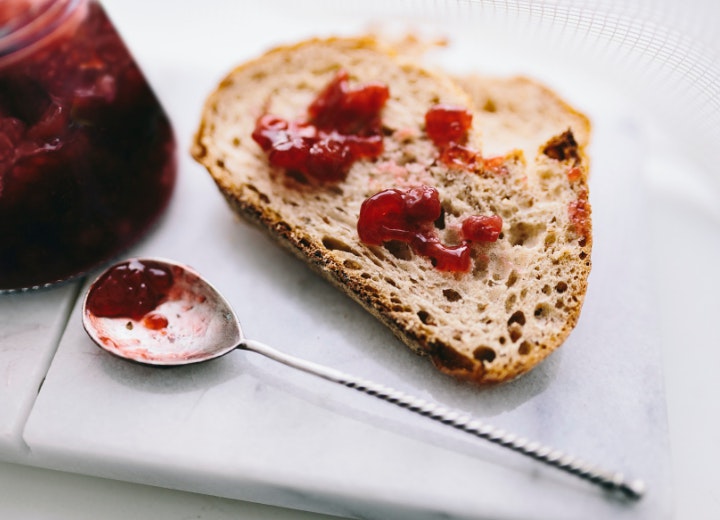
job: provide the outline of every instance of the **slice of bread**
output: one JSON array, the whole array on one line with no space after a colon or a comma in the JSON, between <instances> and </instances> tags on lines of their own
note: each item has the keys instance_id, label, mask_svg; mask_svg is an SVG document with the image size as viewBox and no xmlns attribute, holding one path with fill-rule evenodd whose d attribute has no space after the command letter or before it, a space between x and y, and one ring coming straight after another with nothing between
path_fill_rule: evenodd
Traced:
<instances>
[{"instance_id":1,"label":"slice of bread","mask_svg":"<svg viewBox=\"0 0 720 520\"><path fill-rule=\"evenodd\" d=\"M443 373L479 384L500 383L514 378L533 368L565 340L578 319L586 289L592 238L584 146L590 128L585 118L570 109L576 121L560 129L545 122L557 112L540 99L514 99L515 95L538 95L535 88L515 88L526 80L511 80L503 87L482 78L462 80L463 89L453 79L406 60L371 38L313 40L275 49L233 70L207 99L192 149L193 157L207 168L232 208L241 216L259 226L377 317L413 350L428 357ZM378 159L355 162L343 181L320 183L270 166L266 154L251 137L257 118L266 113L292 120L305 118L308 106L342 68L349 72L352 83L382 82L390 88L390 96L381 114L384 150ZM368 197L388 188L402 189L425 184L438 190L444 213L437 232L444 243L458 242L461 218L470 214L498 214L504 221L498 241L472 244L473 266L470 272L451 273L440 271L405 243L390 242L380 246L367 246L358 238L357 225L361 205ZM483 138L495 148L472 168L448 168L438 158L438 150L425 133L425 114L436 102L471 108L474 117L466 145L483 152ZM480 93L489 92L496 110L482 110L490 107Z\"/></svg>"}]
</instances>

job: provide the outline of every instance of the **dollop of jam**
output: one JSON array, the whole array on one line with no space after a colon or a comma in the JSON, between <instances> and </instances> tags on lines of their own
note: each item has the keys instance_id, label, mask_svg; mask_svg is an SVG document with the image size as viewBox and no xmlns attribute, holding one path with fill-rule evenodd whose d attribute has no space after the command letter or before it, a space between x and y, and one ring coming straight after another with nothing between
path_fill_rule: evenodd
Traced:
<instances>
[{"instance_id":1,"label":"dollop of jam","mask_svg":"<svg viewBox=\"0 0 720 520\"><path fill-rule=\"evenodd\" d=\"M160 305L167 297L174 281L172 271L165 266L151 261L130 260L119 264L107 271L96 283L93 289L88 295L86 308L97 317L128 318L135 320L140 320ZM152 329L158 329L167 325L167 321L163 316L151 314L144 324Z\"/></svg>"},{"instance_id":2,"label":"dollop of jam","mask_svg":"<svg viewBox=\"0 0 720 520\"><path fill-rule=\"evenodd\" d=\"M439 150L441 162L450 167L466 168L472 166L475 162L479 153L466 145L469 131L472 125L472 113L463 107L446 104L436 104L427 111L425 117L425 127L427 135Z\"/></svg>"},{"instance_id":3,"label":"dollop of jam","mask_svg":"<svg viewBox=\"0 0 720 520\"><path fill-rule=\"evenodd\" d=\"M361 206L357 229L361 241L368 245L380 245L390 241L398 241L408 244L416 254L429 258L438 270L450 272L468 272L472 265L470 242L496 242L502 228L502 219L498 216L469 216L462 223L462 241L455 245L444 245L437 235L436 221L440 218L442 211L438 190L429 186L417 186L407 190L391 189L382 191L365 200Z\"/></svg>"},{"instance_id":4,"label":"dollop of jam","mask_svg":"<svg viewBox=\"0 0 720 520\"><path fill-rule=\"evenodd\" d=\"M427 111L425 116L426 132L428 136L438 148L443 148L455 144L461 145L467 142L469 130L472 124L472 114L463 107L445 104L436 104Z\"/></svg>"},{"instance_id":5,"label":"dollop of jam","mask_svg":"<svg viewBox=\"0 0 720 520\"><path fill-rule=\"evenodd\" d=\"M460 169L470 169L480 165L484 170L497 175L507 175L506 157L500 156L485 158L478 151L467 145L469 131L472 125L472 113L463 107L441 103L433 106L425 114L425 130L429 138L438 149L440 162L449 167Z\"/></svg>"},{"instance_id":6,"label":"dollop of jam","mask_svg":"<svg viewBox=\"0 0 720 520\"><path fill-rule=\"evenodd\" d=\"M466 218L462 223L462 234L465 239L476 242L494 242L498 239L501 232L503 223L502 218L498 215L473 215Z\"/></svg>"},{"instance_id":7,"label":"dollop of jam","mask_svg":"<svg viewBox=\"0 0 720 520\"><path fill-rule=\"evenodd\" d=\"M168 326L169 322L166 316L155 312L151 312L145 315L142 320L143 325L148 329L153 330L163 330Z\"/></svg>"},{"instance_id":8,"label":"dollop of jam","mask_svg":"<svg viewBox=\"0 0 720 520\"><path fill-rule=\"evenodd\" d=\"M332 182L344 179L352 165L360 159L370 159L378 157L383 152L383 143L380 114L389 96L389 88L379 82L350 87L348 71L341 70L308 107L307 120L291 121L269 114L263 115L257 119L252 137L266 153L270 164L322 182Z\"/></svg>"},{"instance_id":9,"label":"dollop of jam","mask_svg":"<svg viewBox=\"0 0 720 520\"><path fill-rule=\"evenodd\" d=\"M321 130L326 131L336 131L342 135L348 136L369 137L380 136L381 120L380 114L389 96L389 90L386 85L379 83L368 83L350 88L348 71L341 70L319 95L308 108L308 113L311 123Z\"/></svg>"}]
</instances>

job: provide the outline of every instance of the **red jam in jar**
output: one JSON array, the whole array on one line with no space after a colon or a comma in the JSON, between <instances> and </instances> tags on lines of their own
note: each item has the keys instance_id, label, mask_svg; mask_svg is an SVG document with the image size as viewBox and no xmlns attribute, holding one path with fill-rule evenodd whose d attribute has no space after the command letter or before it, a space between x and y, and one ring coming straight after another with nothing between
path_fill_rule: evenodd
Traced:
<instances>
[{"instance_id":1,"label":"red jam in jar","mask_svg":"<svg viewBox=\"0 0 720 520\"><path fill-rule=\"evenodd\" d=\"M145 323L150 328L156 330L162 328L167 325L167 319L161 316L151 313L167 296L174 283L173 273L164 265L150 261L131 260L117 265L102 275L95 285L94 290L88 294L87 309L97 317L121 317L139 320L145 317Z\"/></svg>"},{"instance_id":2,"label":"red jam in jar","mask_svg":"<svg viewBox=\"0 0 720 520\"><path fill-rule=\"evenodd\" d=\"M308 107L307 120L290 121L268 114L258 117L252 137L267 154L270 164L324 182L340 181L345 178L350 168L358 159L379 157L383 150L380 113L389 96L389 90L384 84L370 83L350 88L348 72L341 70Z\"/></svg>"},{"instance_id":3,"label":"red jam in jar","mask_svg":"<svg viewBox=\"0 0 720 520\"><path fill-rule=\"evenodd\" d=\"M6 0L0 3L0 291L43 286L84 273L128 248L148 231L167 206L176 178L175 140L168 117L101 6L94 0Z\"/></svg>"},{"instance_id":4,"label":"red jam in jar","mask_svg":"<svg viewBox=\"0 0 720 520\"><path fill-rule=\"evenodd\" d=\"M474 215L464 218L461 227L462 241L456 245L444 245L437 235L435 223L440 218L442 211L438 190L429 186L417 186L404 191L396 189L384 190L365 200L361 206L357 229L360 240L367 245L380 245L393 240L409 244L416 254L429 258L434 266L440 271L455 272L468 272L472 265L470 242L495 242L499 237L502 227L502 219L499 215L485 216Z\"/></svg>"}]
</instances>

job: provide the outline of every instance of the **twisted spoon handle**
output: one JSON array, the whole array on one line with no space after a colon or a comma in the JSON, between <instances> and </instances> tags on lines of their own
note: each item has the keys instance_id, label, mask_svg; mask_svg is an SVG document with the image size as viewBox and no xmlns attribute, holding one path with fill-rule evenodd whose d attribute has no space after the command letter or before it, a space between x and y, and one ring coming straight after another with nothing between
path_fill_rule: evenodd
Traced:
<instances>
[{"instance_id":1,"label":"twisted spoon handle","mask_svg":"<svg viewBox=\"0 0 720 520\"><path fill-rule=\"evenodd\" d=\"M642 480L627 480L622 473L606 471L573 456L515 435L480 421L464 413L447 408L404 393L386 386L280 352L262 343L252 340L243 340L238 348L260 354L288 366L359 391L386 401L467 433L474 435L537 460L597 485L608 491L617 492L630 499L640 499L646 490Z\"/></svg>"}]
</instances>

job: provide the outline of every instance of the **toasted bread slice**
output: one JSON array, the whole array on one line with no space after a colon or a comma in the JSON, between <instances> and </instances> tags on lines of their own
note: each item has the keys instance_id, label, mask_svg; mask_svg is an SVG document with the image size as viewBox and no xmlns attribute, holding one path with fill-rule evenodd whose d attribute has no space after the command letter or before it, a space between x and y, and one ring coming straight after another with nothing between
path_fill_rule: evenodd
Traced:
<instances>
[{"instance_id":1,"label":"toasted bread slice","mask_svg":"<svg viewBox=\"0 0 720 520\"><path fill-rule=\"evenodd\" d=\"M547 117L545 110L531 109L508 125L519 133L514 147L511 133L496 141L506 151L478 160L473 167L448 167L439 158L437 148L425 133L425 114L436 102L473 108L473 98L449 77L428 70L393 53L372 38L312 40L274 50L233 70L207 99L192 150L193 157L207 168L232 208L244 218L256 224L371 312L416 352L427 356L441 372L482 385L511 380L534 367L564 341L578 320L589 274L592 237L584 144L589 128L581 123L576 140L574 127L545 136L546 127L534 120ZM354 163L343 180L318 183L271 166L265 153L251 137L257 118L267 112L293 121L306 116L308 106L341 69L347 70L353 83L383 82L390 87L390 97L382 110L383 150L378 158ZM439 239L448 244L460 241L460 221L469 214L500 215L503 221L502 232L496 242L472 243L472 267L469 272L443 272L402 242L368 246L359 239L357 225L362 202L383 189L430 185L439 192L443 218L437 223ZM465 144L482 152L482 140L502 126L502 121L489 122L477 109Z\"/></svg>"}]
</instances>

